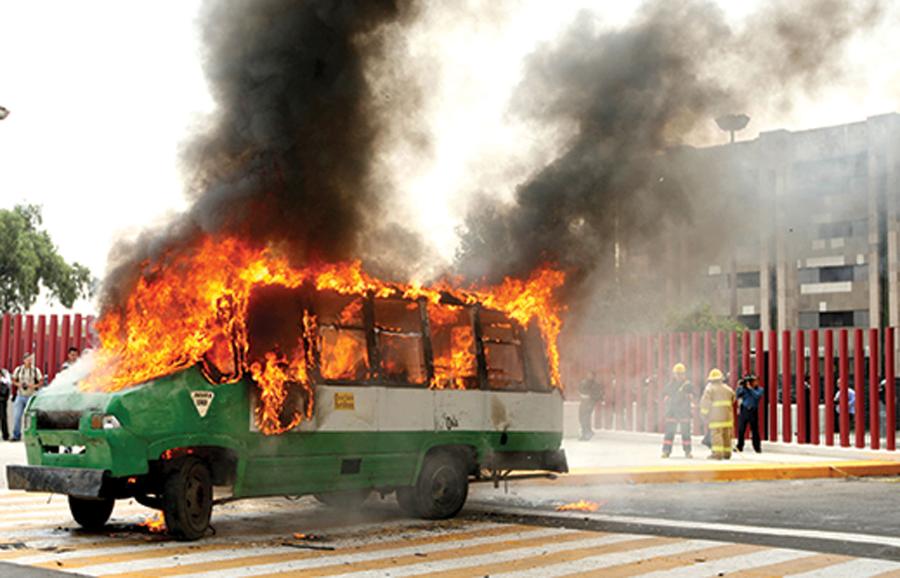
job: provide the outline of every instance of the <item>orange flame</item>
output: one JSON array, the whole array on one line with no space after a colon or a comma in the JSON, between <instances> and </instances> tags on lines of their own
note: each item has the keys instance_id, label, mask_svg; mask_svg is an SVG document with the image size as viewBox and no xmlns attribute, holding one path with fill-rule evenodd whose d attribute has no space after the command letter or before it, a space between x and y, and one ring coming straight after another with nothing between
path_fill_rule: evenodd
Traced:
<instances>
[{"instance_id":1,"label":"orange flame","mask_svg":"<svg viewBox=\"0 0 900 578\"><path fill-rule=\"evenodd\" d=\"M91 374L81 384L82 389L114 391L157 378L200 363L207 377L218 383L232 382L249 372L259 388L260 407L256 417L258 428L266 434L282 433L312 415L313 401L309 370L315 363L325 379L355 379L369 375L364 334L359 339L351 332L329 331L327 326L318 327L314 316L304 314L302 325L305 340L330 340L327 356L315 361L301 342L294 352L267 352L262 359L248 360L247 311L252 289L270 284L294 289L308 282L321 291L327 289L346 295L425 299L437 314L432 323L441 324L439 316L465 308L441 303L447 295L457 303L482 305L501 311L524 326L534 319L545 340L553 385L560 388L558 342L561 308L555 301L554 292L564 282L564 273L550 269L540 269L527 280L507 279L498 287L458 289L445 280L429 288L416 284L389 284L364 273L358 261L295 267L273 247L255 248L234 238L205 238L191 251L172 252L153 263L145 263L141 276L122 307L105 311L95 325L101 342ZM464 387L465 377L475 375L474 338L470 329L452 326L450 356L436 359L434 387ZM339 325L361 317L362 300L353 300L339 316ZM303 395L303 410L283 416L285 403L292 394Z\"/></svg>"},{"instance_id":2,"label":"orange flame","mask_svg":"<svg viewBox=\"0 0 900 578\"><path fill-rule=\"evenodd\" d=\"M162 512L158 512L147 517L144 521L139 523L138 526L147 528L150 533L163 533L166 529L165 521Z\"/></svg>"},{"instance_id":3,"label":"orange flame","mask_svg":"<svg viewBox=\"0 0 900 578\"><path fill-rule=\"evenodd\" d=\"M573 511L596 512L600 508L601 504L593 501L585 500L581 500L574 502L565 504L557 507L555 511Z\"/></svg>"}]
</instances>

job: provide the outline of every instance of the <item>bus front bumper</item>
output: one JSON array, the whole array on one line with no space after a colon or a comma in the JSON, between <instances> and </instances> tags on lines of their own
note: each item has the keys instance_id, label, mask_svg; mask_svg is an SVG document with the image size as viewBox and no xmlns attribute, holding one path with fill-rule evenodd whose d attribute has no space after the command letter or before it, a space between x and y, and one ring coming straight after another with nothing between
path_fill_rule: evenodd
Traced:
<instances>
[{"instance_id":1,"label":"bus front bumper","mask_svg":"<svg viewBox=\"0 0 900 578\"><path fill-rule=\"evenodd\" d=\"M82 468L17 465L7 465L7 480L9 489L33 492L46 492L83 497L100 497L105 474L104 470Z\"/></svg>"}]
</instances>

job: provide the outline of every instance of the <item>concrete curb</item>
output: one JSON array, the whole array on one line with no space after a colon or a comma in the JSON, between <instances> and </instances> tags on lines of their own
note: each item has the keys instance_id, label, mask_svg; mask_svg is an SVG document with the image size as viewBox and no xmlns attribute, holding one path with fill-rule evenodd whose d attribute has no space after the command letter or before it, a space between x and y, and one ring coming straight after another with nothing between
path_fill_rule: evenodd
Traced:
<instances>
[{"instance_id":1,"label":"concrete curb","mask_svg":"<svg viewBox=\"0 0 900 578\"><path fill-rule=\"evenodd\" d=\"M755 464L746 464L719 462L689 465L594 468L577 469L552 481L541 481L535 482L571 485L609 484L625 483L638 484L665 483L742 481L751 481L888 476L900 475L900 462L862 460L856 461Z\"/></svg>"},{"instance_id":2,"label":"concrete curb","mask_svg":"<svg viewBox=\"0 0 900 578\"><path fill-rule=\"evenodd\" d=\"M809 456L849 460L874 460L888 462L900 462L900 451L873 450L819 445L814 445L764 441L762 446L763 452ZM625 441L645 443L659 443L662 434L650 432L630 432L601 430L595 433L595 440L604 440ZM699 446L702 436L693 436L695 446ZM748 438L745 442L750 445Z\"/></svg>"}]
</instances>

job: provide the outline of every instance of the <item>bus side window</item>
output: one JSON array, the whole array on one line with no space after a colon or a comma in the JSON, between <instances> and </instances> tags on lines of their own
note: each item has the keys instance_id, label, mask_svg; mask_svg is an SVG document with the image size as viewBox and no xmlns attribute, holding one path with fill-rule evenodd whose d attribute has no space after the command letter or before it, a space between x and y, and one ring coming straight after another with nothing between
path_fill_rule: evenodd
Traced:
<instances>
[{"instance_id":1,"label":"bus side window","mask_svg":"<svg viewBox=\"0 0 900 578\"><path fill-rule=\"evenodd\" d=\"M381 366L381 374L384 379L391 382L420 385L424 384L427 379L424 354L422 321L419 309L419 303L394 299L376 299L374 303L374 312L376 343Z\"/></svg>"},{"instance_id":2,"label":"bus side window","mask_svg":"<svg viewBox=\"0 0 900 578\"><path fill-rule=\"evenodd\" d=\"M434 388L439 389L478 389L478 375L473 322L470 307L429 303L428 309L431 339L434 362Z\"/></svg>"},{"instance_id":3,"label":"bus side window","mask_svg":"<svg viewBox=\"0 0 900 578\"><path fill-rule=\"evenodd\" d=\"M315 294L314 315L318 330L317 343L319 371L323 379L339 381L362 381L367 379L370 375L363 310L363 297L342 295L333 291L320 291Z\"/></svg>"},{"instance_id":4,"label":"bus side window","mask_svg":"<svg viewBox=\"0 0 900 578\"><path fill-rule=\"evenodd\" d=\"M482 340L487 371L489 389L496 390L519 391L527 390L520 342L518 336L517 326L508 318L499 312L482 309L480 313Z\"/></svg>"}]
</instances>

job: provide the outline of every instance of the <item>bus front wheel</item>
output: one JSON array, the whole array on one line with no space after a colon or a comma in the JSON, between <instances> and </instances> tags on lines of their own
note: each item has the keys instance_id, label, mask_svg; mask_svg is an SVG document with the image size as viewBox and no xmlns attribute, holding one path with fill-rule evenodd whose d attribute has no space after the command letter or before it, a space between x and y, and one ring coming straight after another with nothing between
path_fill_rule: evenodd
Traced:
<instances>
[{"instance_id":1,"label":"bus front wheel","mask_svg":"<svg viewBox=\"0 0 900 578\"><path fill-rule=\"evenodd\" d=\"M106 498L92 499L75 497L70 495L68 499L71 514L76 522L82 527L88 530L99 530L106 524L113 510L115 501L111 498Z\"/></svg>"},{"instance_id":2,"label":"bus front wheel","mask_svg":"<svg viewBox=\"0 0 900 578\"><path fill-rule=\"evenodd\" d=\"M460 458L450 452L437 452L427 456L416 485L411 488L398 490L398 501L405 512L409 506L417 516L427 519L444 519L453 517L461 510L466 500L468 491L468 477L465 465Z\"/></svg>"},{"instance_id":3,"label":"bus front wheel","mask_svg":"<svg viewBox=\"0 0 900 578\"><path fill-rule=\"evenodd\" d=\"M194 457L187 457L178 464L174 464L166 476L162 501L166 527L169 534L181 540L196 540L204 536L209 525L212 507L212 484L210 471L204 462Z\"/></svg>"}]
</instances>

